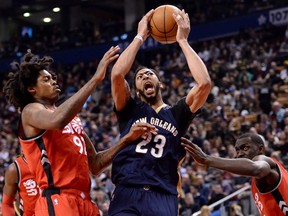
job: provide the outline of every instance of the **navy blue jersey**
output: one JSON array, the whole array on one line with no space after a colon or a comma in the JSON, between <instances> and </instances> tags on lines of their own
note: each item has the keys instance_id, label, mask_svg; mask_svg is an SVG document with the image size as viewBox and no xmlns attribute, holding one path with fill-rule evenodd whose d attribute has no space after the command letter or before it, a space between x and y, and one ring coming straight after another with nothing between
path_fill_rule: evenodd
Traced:
<instances>
[{"instance_id":1,"label":"navy blue jersey","mask_svg":"<svg viewBox=\"0 0 288 216\"><path fill-rule=\"evenodd\" d=\"M180 139L186 132L192 120L197 114L191 112L189 107L183 98L173 106L168 106L164 107L157 113L154 109L144 102L137 102L131 98L125 107L125 108L118 112L116 111L119 123L121 137L128 133L132 125L138 122L146 122L156 126L158 129L158 134L154 136L151 132L146 140L140 138L130 144L118 153L113 161L112 170L112 179L114 184L120 184L125 186L142 185L151 185L171 194L177 194L178 173L177 169L180 161L186 154L185 150L181 145Z\"/></svg>"}]
</instances>

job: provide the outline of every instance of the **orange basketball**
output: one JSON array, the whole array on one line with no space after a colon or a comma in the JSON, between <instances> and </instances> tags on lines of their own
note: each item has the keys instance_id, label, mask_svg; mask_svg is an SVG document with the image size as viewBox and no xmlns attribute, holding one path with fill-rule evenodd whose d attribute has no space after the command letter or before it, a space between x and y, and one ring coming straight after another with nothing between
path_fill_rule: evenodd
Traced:
<instances>
[{"instance_id":1,"label":"orange basketball","mask_svg":"<svg viewBox=\"0 0 288 216\"><path fill-rule=\"evenodd\" d=\"M153 15L150 20L149 23L151 30L151 36L157 41L163 44L170 44L176 42L176 37L178 26L173 16L173 14L175 10L180 10L176 7L171 5L163 5L156 8Z\"/></svg>"}]
</instances>

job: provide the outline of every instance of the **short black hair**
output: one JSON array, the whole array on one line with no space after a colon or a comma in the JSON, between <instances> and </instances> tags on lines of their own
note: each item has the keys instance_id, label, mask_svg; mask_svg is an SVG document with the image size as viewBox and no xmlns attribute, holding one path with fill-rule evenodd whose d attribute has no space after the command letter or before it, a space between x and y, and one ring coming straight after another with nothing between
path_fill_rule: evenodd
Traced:
<instances>
[{"instance_id":1,"label":"short black hair","mask_svg":"<svg viewBox=\"0 0 288 216\"><path fill-rule=\"evenodd\" d=\"M263 145L264 147L264 141L260 136L260 135L253 133L245 133L241 135L236 139L244 138L249 137L250 137L253 144L260 146Z\"/></svg>"}]
</instances>

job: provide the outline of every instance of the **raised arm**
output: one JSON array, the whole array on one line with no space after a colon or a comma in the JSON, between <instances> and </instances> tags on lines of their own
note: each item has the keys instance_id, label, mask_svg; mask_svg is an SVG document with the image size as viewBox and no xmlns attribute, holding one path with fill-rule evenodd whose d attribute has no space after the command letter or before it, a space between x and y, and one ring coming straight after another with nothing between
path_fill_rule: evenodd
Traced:
<instances>
[{"instance_id":1,"label":"raised arm","mask_svg":"<svg viewBox=\"0 0 288 216\"><path fill-rule=\"evenodd\" d=\"M3 215L8 216L15 216L15 212L13 203L18 189L18 175L16 167L14 163L13 163L9 165L5 173L5 183L3 188L3 192L2 209Z\"/></svg>"},{"instance_id":2,"label":"raised arm","mask_svg":"<svg viewBox=\"0 0 288 216\"><path fill-rule=\"evenodd\" d=\"M88 158L90 172L94 175L98 175L99 174L109 165L110 165L113 159L118 152L129 144L142 136L146 137L148 132L149 133L157 134L158 129L154 126L147 123L138 123L134 125L133 125L130 130L128 134L121 138L119 142L115 145L106 150L97 153L92 143L86 134L85 138L86 146L86 147Z\"/></svg>"},{"instance_id":3,"label":"raised arm","mask_svg":"<svg viewBox=\"0 0 288 216\"><path fill-rule=\"evenodd\" d=\"M191 111L195 113L199 108L201 108L206 101L211 89L211 80L206 67L202 60L188 43L188 38L190 31L190 22L188 14L184 10L180 11L180 10L173 14L174 18L178 25L178 29L176 39L179 45L180 46L188 64L191 73L196 83L196 84L189 92L186 98L186 102L189 106Z\"/></svg>"},{"instance_id":4,"label":"raised arm","mask_svg":"<svg viewBox=\"0 0 288 216\"><path fill-rule=\"evenodd\" d=\"M218 157L214 157L206 154L201 150L201 148L194 144L188 139L182 137L181 140L182 144L185 148L188 153L192 156L194 160L201 164L203 164L212 167L230 172L236 174L253 177L259 179L267 177L271 178L278 179L278 174L272 171L271 166L275 168L275 162L265 156L257 156L252 160L244 158L239 158L231 159Z\"/></svg>"},{"instance_id":5,"label":"raised arm","mask_svg":"<svg viewBox=\"0 0 288 216\"><path fill-rule=\"evenodd\" d=\"M52 111L45 108L43 104L37 103L32 103L27 105L24 109L22 113L22 117L23 125L28 126L35 128L42 129L61 129L69 123L72 119L82 108L85 102L89 96L101 82L104 79L108 65L113 61L118 58L119 55L116 53L121 49L117 46L115 47L111 47L104 55L100 62L94 75L81 89L52 112ZM52 79L52 77L47 76L47 79ZM56 86L56 81L54 80L55 83L52 84ZM49 80L47 81L53 82L53 80Z\"/></svg>"},{"instance_id":6,"label":"raised arm","mask_svg":"<svg viewBox=\"0 0 288 216\"><path fill-rule=\"evenodd\" d=\"M125 80L125 76L130 70L132 66L136 56L144 40L149 36L148 23L152 15L154 10L150 10L141 20L138 24L137 36L121 54L112 69L111 75L112 89L112 94L115 104L116 110L121 110L126 104L130 97L130 89L127 82Z\"/></svg>"}]
</instances>

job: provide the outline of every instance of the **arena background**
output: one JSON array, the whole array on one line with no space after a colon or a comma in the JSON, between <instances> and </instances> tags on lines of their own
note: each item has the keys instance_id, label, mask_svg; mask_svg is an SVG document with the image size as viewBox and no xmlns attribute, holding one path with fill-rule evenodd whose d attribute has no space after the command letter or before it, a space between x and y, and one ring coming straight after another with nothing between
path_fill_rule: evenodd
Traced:
<instances>
[{"instance_id":1,"label":"arena background","mask_svg":"<svg viewBox=\"0 0 288 216\"><path fill-rule=\"evenodd\" d=\"M1 0L0 9L0 67L1 89L9 71L13 71L12 61L19 61L28 49L41 56L50 55L55 59L54 69L57 73L63 93L59 102L75 93L93 74L100 59L109 46L119 44L123 50L134 37L139 19L149 10L163 4L172 4L189 12L191 24L190 43L205 63L213 81L213 88L200 116L193 121L187 134L193 142L202 147L206 153L217 156L233 157L235 153L232 146L237 135L247 131L257 132L263 136L267 149L267 155L276 157L288 167L288 48L288 3L284 0L202 0L162 1L142 0L138 1L128 0L80 0ZM179 200L180 216L186 216L199 211L203 205L210 205L234 193L230 199L214 207L211 215L232 215L230 210L235 205L242 206L242 215L258 215L256 208L251 199L249 188L249 179L195 164L191 158L187 157L181 170L183 191ZM141 64L157 69L165 86L163 93L165 102L171 104L184 95L186 90L194 84L187 72L187 66L177 44L162 45L150 38L143 44L134 66ZM113 102L111 98L109 74L108 70L107 77L103 83L88 100L80 114L84 125L97 150L103 150L115 144L119 138L117 123L113 110ZM0 101L0 130L1 134L0 145L0 199L2 195L5 170L21 151L16 135L17 131L18 114L15 108L7 104L1 90ZM92 197L106 216L111 192L114 187L110 179L110 168L100 175L92 177ZM44 22L43 18L51 18L50 22ZM132 74L128 75L128 82L132 81ZM245 191L236 192L243 187Z\"/></svg>"}]
</instances>

